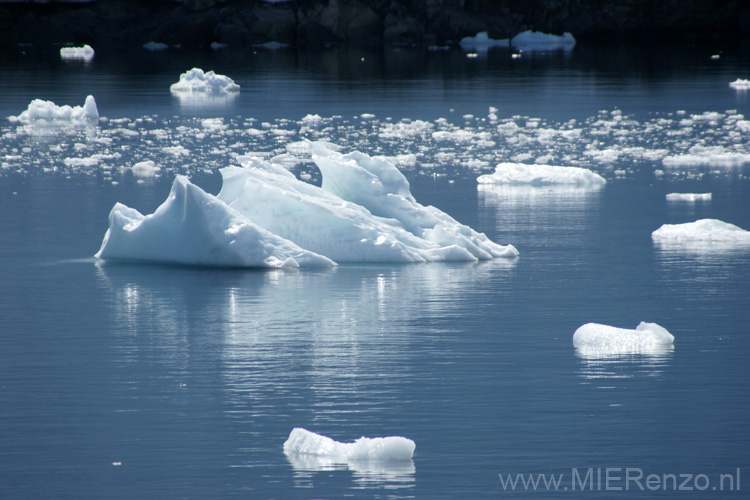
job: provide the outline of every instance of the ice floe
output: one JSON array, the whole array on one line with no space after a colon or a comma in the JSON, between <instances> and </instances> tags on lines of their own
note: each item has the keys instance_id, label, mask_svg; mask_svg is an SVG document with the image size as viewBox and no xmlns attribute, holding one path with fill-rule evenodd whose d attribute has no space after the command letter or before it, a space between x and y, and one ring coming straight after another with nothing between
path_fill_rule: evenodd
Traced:
<instances>
[{"instance_id":1,"label":"ice floe","mask_svg":"<svg viewBox=\"0 0 750 500\"><path fill-rule=\"evenodd\" d=\"M178 176L175 180L168 198L152 215L144 216L136 210L119 203L114 206L109 215L109 227L96 257L106 260L119 260L153 262L188 265L254 267L276 268L308 266L329 266L334 264L330 259L300 248L295 244L262 228L190 182L186 177Z\"/></svg>"},{"instance_id":2,"label":"ice floe","mask_svg":"<svg viewBox=\"0 0 750 500\"><path fill-rule=\"evenodd\" d=\"M404 437L396 436L371 438L362 437L350 443L338 442L329 437L314 433L302 428L294 428L283 446L284 454L308 455L337 458L341 460L399 462L408 461L412 459L416 446L414 441Z\"/></svg>"},{"instance_id":3,"label":"ice floe","mask_svg":"<svg viewBox=\"0 0 750 500\"><path fill-rule=\"evenodd\" d=\"M669 193L665 196L667 201L681 201L688 202L707 201L711 201L712 197L712 193Z\"/></svg>"},{"instance_id":4,"label":"ice floe","mask_svg":"<svg viewBox=\"0 0 750 500\"><path fill-rule=\"evenodd\" d=\"M742 79L738 78L738 79L734 81L729 83L729 86L737 90L746 90L750 89L750 79Z\"/></svg>"},{"instance_id":5,"label":"ice floe","mask_svg":"<svg viewBox=\"0 0 750 500\"><path fill-rule=\"evenodd\" d=\"M323 188L298 179L281 164L254 157L236 157L243 167L232 166L221 169L223 184L220 193L215 197L194 186L185 177L177 176L168 200L151 215L145 216L123 205L115 205L109 219L110 226L97 257L103 258L210 265L275 267L331 264L335 262L396 262L471 261L516 257L519 252L511 245L499 245L436 208L421 206L411 195L407 181L393 164L358 152L342 155L321 144L312 144L313 159L318 162L323 173ZM154 175L157 171L150 160L133 167L135 175Z\"/></svg>"},{"instance_id":6,"label":"ice floe","mask_svg":"<svg viewBox=\"0 0 750 500\"><path fill-rule=\"evenodd\" d=\"M62 59L67 60L77 60L90 61L94 58L95 52L91 46L87 45L83 45L82 47L64 47L60 49L60 55Z\"/></svg>"},{"instance_id":7,"label":"ice floe","mask_svg":"<svg viewBox=\"0 0 750 500\"><path fill-rule=\"evenodd\" d=\"M654 323L641 322L635 329L626 329L595 323L587 323L577 329L573 336L573 345L581 356L585 358L604 358L614 356L637 354L658 355L667 352L673 348L674 336L658 324Z\"/></svg>"},{"instance_id":8,"label":"ice floe","mask_svg":"<svg viewBox=\"0 0 750 500\"><path fill-rule=\"evenodd\" d=\"M750 232L730 223L715 219L701 219L693 222L678 224L664 224L652 233L652 240L658 244L675 246L697 244L705 246L715 246L750 247Z\"/></svg>"},{"instance_id":9,"label":"ice floe","mask_svg":"<svg viewBox=\"0 0 750 500\"><path fill-rule=\"evenodd\" d=\"M544 186L557 185L567 185L581 187L598 187L606 184L606 180L600 175L590 170L579 167L568 167L537 164L531 165L519 163L504 162L497 165L494 173L479 176L477 180L478 184Z\"/></svg>"},{"instance_id":10,"label":"ice floe","mask_svg":"<svg viewBox=\"0 0 750 500\"><path fill-rule=\"evenodd\" d=\"M524 51L545 50L567 50L572 49L577 42L571 33L565 32L562 36L529 30L517 35L510 40L511 46Z\"/></svg>"},{"instance_id":11,"label":"ice floe","mask_svg":"<svg viewBox=\"0 0 750 500\"><path fill-rule=\"evenodd\" d=\"M241 88L232 79L224 75L220 75L216 74L212 71L205 72L199 68L194 68L180 75L180 80L170 86L171 93L199 93L220 94L238 92Z\"/></svg>"},{"instance_id":12,"label":"ice floe","mask_svg":"<svg viewBox=\"0 0 750 500\"><path fill-rule=\"evenodd\" d=\"M42 126L96 125L99 120L99 113L94 96L88 95L83 106L72 106L66 105L58 106L54 102L38 99L32 100L27 109L17 116L8 116L10 122L16 124Z\"/></svg>"}]
</instances>

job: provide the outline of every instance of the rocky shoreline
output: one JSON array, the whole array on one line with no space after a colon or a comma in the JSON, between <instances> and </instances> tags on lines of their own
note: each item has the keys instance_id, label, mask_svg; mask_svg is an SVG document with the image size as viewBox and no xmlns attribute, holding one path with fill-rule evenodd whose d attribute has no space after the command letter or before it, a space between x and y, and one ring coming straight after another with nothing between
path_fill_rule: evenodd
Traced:
<instances>
[{"instance_id":1,"label":"rocky shoreline","mask_svg":"<svg viewBox=\"0 0 750 500\"><path fill-rule=\"evenodd\" d=\"M151 41L188 47L209 46L212 42L244 47L273 41L302 48L344 43L373 46L406 44L441 45L456 43L462 38L486 31L492 39L505 39L527 30L556 34L570 32L579 40L599 43L638 40L733 44L750 39L750 6L741 0L682 0L676 1L622 0L374 0L295 0L280 2L266 2L254 0L185 0L181 2L162 0L95 0L83 3L52 2L0 3L0 47L5 48L24 43L40 44L53 43L91 44L95 46L140 45Z\"/></svg>"}]
</instances>

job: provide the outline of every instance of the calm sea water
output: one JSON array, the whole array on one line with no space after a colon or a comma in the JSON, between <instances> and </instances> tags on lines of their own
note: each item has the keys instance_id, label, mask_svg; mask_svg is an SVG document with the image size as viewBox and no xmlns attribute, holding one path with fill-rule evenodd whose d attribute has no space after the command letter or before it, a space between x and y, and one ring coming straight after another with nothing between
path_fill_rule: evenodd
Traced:
<instances>
[{"instance_id":1,"label":"calm sea water","mask_svg":"<svg viewBox=\"0 0 750 500\"><path fill-rule=\"evenodd\" d=\"M717 160L722 154L750 152L750 134L736 124L750 114L748 94L729 88L729 81L750 77L747 55L658 49L649 52L579 48L568 54L526 54L518 60L501 50L469 58L463 52L401 50L377 53L337 50L309 54L287 51L113 54L99 53L90 64L60 62L55 51L5 54L0 65L0 115L19 115L35 97L78 106L92 93L105 120L95 129L33 132L0 122L0 495L6 499L402 498L744 498L750 462L748 359L750 352L750 249L655 247L649 234L663 224L717 218L750 230L750 168L746 163ZM106 229L108 211L118 201L150 214L165 198L176 172L215 194L221 185L217 170L245 152L279 155L304 138L323 139L370 154L388 154L400 163L418 202L434 205L500 243L514 243L521 257L475 264L343 265L331 270L269 271L110 264L93 260ZM341 440L401 434L417 442L413 461L399 464L349 463L285 456L281 446L295 426ZM476 176L511 160L585 166L606 176L608 184L597 192L550 189L477 189ZM573 331L589 321L632 329L641 321L657 322L675 335L675 349L656 355L581 357L572 346ZM231 76L243 88L237 98L221 101L179 101L167 88L193 65ZM636 482L625 483L625 468L647 475L691 475L691 491L640 491ZM559 491L505 489L498 474L563 475ZM122 168L149 157L162 167L160 177L139 179ZM705 162L669 168L665 161L717 147ZM668 192L713 193L711 202L666 202ZM317 182L316 169L303 159L290 167ZM573 471L593 479L583 487L573 482ZM611 485L630 491L608 491L603 476L610 467Z\"/></svg>"}]
</instances>

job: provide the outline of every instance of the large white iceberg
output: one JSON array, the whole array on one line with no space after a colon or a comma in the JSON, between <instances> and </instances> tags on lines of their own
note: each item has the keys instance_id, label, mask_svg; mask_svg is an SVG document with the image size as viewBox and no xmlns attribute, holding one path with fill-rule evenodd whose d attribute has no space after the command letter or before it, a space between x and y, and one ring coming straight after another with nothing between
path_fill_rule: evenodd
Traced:
<instances>
[{"instance_id":1,"label":"large white iceberg","mask_svg":"<svg viewBox=\"0 0 750 500\"><path fill-rule=\"evenodd\" d=\"M571 33L566 32L561 36L528 30L517 35L510 40L510 44L515 48L527 51L542 50L567 50L572 49L577 42Z\"/></svg>"},{"instance_id":2,"label":"large white iceberg","mask_svg":"<svg viewBox=\"0 0 750 500\"><path fill-rule=\"evenodd\" d=\"M688 245L695 243L738 246L750 246L750 232L732 224L716 219L701 219L694 222L679 224L665 224L651 233L654 242L669 245L681 244Z\"/></svg>"},{"instance_id":3,"label":"large white iceberg","mask_svg":"<svg viewBox=\"0 0 750 500\"><path fill-rule=\"evenodd\" d=\"M216 74L212 71L205 72L199 68L194 68L180 75L180 80L170 86L171 93L201 93L218 94L236 92L241 88L230 78L226 76Z\"/></svg>"},{"instance_id":4,"label":"large white iceberg","mask_svg":"<svg viewBox=\"0 0 750 500\"><path fill-rule=\"evenodd\" d=\"M350 443L344 443L336 441L329 437L314 433L302 428L294 428L282 447L286 454L310 455L335 458L344 461L384 461L395 462L411 460L416 446L414 441L405 437L395 436L370 438L362 437Z\"/></svg>"},{"instance_id":5,"label":"large white iceberg","mask_svg":"<svg viewBox=\"0 0 750 500\"><path fill-rule=\"evenodd\" d=\"M519 163L504 162L497 165L494 173L479 176L477 180L479 184L548 186L553 185L564 185L580 187L598 187L606 184L606 180L598 174L590 170L579 167L571 167L544 165L530 165Z\"/></svg>"},{"instance_id":6,"label":"large white iceberg","mask_svg":"<svg viewBox=\"0 0 750 500\"><path fill-rule=\"evenodd\" d=\"M190 182L186 177L178 176L175 180L168 198L152 215L144 216L136 210L118 203L112 209L109 216L109 227L96 258L107 259L199 265L278 268L306 266L326 266L335 265L330 259L300 248L295 244L260 227Z\"/></svg>"},{"instance_id":7,"label":"large white iceberg","mask_svg":"<svg viewBox=\"0 0 750 500\"><path fill-rule=\"evenodd\" d=\"M634 354L662 354L673 348L674 337L666 329L655 323L641 322L636 329L626 329L595 323L587 323L577 329L573 336L573 344L581 356L588 358L598 358L621 355Z\"/></svg>"},{"instance_id":8,"label":"large white iceberg","mask_svg":"<svg viewBox=\"0 0 750 500\"><path fill-rule=\"evenodd\" d=\"M51 126L86 125L96 125L99 120L99 114L95 99L92 95L88 95L83 106L76 106L72 107L68 105L58 106L53 102L39 99L32 100L27 109L17 116L9 116L8 118L11 122L26 125Z\"/></svg>"},{"instance_id":9,"label":"large white iceberg","mask_svg":"<svg viewBox=\"0 0 750 500\"><path fill-rule=\"evenodd\" d=\"M203 265L281 267L287 266L331 265L336 262L408 262L489 260L498 257L515 258L519 252L511 245L499 245L435 208L421 206L412 197L406 180L396 167L384 160L374 159L362 154L341 155L320 144L312 144L313 159L321 165L323 188L299 180L282 166L256 157L237 157L244 168L231 166L220 170L224 184L216 198L193 185L185 178L178 176L168 200L151 215L145 216L123 205L117 204L110 215L109 229L97 257ZM235 233L243 227L241 239Z\"/></svg>"},{"instance_id":10,"label":"large white iceberg","mask_svg":"<svg viewBox=\"0 0 750 500\"><path fill-rule=\"evenodd\" d=\"M89 61L93 59L95 53L93 48L88 45L84 45L81 47L64 47L60 49L60 54L62 59L67 60L78 60Z\"/></svg>"}]
</instances>

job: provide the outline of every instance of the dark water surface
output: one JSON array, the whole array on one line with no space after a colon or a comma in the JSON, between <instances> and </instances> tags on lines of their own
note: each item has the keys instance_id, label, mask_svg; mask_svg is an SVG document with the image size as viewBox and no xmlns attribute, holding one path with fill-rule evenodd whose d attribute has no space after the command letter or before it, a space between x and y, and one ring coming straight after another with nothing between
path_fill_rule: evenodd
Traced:
<instances>
[{"instance_id":1,"label":"dark water surface","mask_svg":"<svg viewBox=\"0 0 750 500\"><path fill-rule=\"evenodd\" d=\"M665 168L663 157L688 154L692 146L719 146L719 153L747 152L750 136L732 116L750 114L747 95L727 86L736 78L750 78L750 62L741 54L725 54L718 61L699 51L632 52L579 48L568 54L529 54L514 60L507 51L491 51L472 60L459 51L419 52L412 49L376 54L344 50L310 54L281 51L190 53L98 54L90 64L59 62L54 54L5 55L0 67L0 115L19 115L35 97L78 106L92 93L105 120L95 133L80 131L33 136L0 123L0 464L0 497L5 499L324 498L744 498L719 476L749 471L750 249L709 246L690 248L656 247L649 234L663 224L717 218L750 230L750 170L746 162ZM520 251L519 259L476 263L344 265L334 269L269 271L100 263L93 258L107 227L107 213L119 201L149 214L165 199L175 173L186 173L209 192L219 192L218 167L232 164L232 154L250 151L284 152L285 145L309 136L373 154L414 154L417 161L404 167L415 198ZM477 188L476 176L517 154L590 167L608 178L607 186L597 191ZM282 445L295 426L341 440L401 434L416 441L414 459L406 463L342 463L284 455ZM675 335L675 349L652 355L582 357L572 346L572 332L588 321L634 329L640 321L657 322ZM195 65L231 76L243 90L229 103L184 103L167 92L180 73ZM626 467L646 475L691 474L693 491L645 490L624 481ZM497 474L563 474L559 491L507 491ZM416 134L390 137L388 125L421 121L434 124L431 130L475 134L467 141ZM117 169L143 159L148 154L163 166L159 178L138 179ZM595 481L584 491L572 491L573 470L604 474L609 467L616 492ZM668 192L713 193L710 202L675 203L664 200ZM88 168L73 168L65 158L120 153ZM582 129L574 140L533 136L532 130L563 130ZM504 135L497 125L529 123L526 139ZM222 118L229 128L203 136L205 118ZM298 120L317 113L324 124L306 133ZM175 158L164 146L189 145L190 156ZM678 122L708 112L721 113L722 118L694 118L692 125ZM655 158L622 145L664 151ZM585 152L620 155L601 162ZM120 132L126 127L141 133L135 139ZM613 124L620 111L630 125Z\"/></svg>"}]
</instances>

